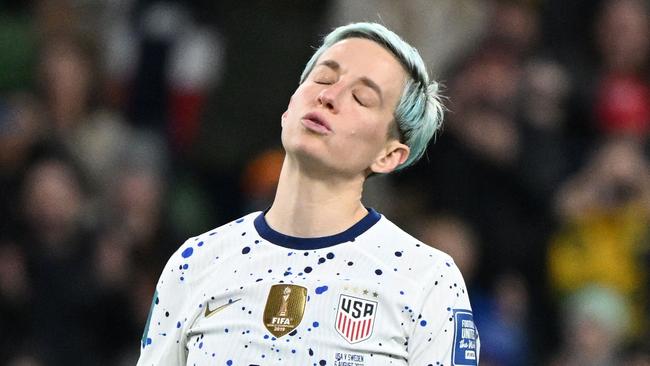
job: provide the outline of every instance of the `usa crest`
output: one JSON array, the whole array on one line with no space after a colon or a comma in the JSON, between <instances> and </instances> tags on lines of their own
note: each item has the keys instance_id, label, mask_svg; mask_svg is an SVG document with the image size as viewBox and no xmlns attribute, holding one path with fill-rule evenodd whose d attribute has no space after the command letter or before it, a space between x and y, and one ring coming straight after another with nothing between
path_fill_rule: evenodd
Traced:
<instances>
[{"instance_id":1,"label":"usa crest","mask_svg":"<svg viewBox=\"0 0 650 366\"><path fill-rule=\"evenodd\" d=\"M303 317L307 295L307 289L301 286L286 284L277 284L272 286L269 292L263 318L265 327L276 337L280 337L289 333L299 325Z\"/></svg>"},{"instance_id":2,"label":"usa crest","mask_svg":"<svg viewBox=\"0 0 650 366\"><path fill-rule=\"evenodd\" d=\"M336 330L344 339L350 343L357 343L366 340L372 335L378 303L374 301L342 294L340 296L336 318L335 322L336 326Z\"/></svg>"}]
</instances>

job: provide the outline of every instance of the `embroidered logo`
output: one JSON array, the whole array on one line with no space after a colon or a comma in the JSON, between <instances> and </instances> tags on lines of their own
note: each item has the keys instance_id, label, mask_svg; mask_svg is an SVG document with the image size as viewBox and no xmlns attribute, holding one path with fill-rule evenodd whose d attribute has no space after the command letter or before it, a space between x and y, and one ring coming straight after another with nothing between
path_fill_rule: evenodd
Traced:
<instances>
[{"instance_id":1,"label":"embroidered logo","mask_svg":"<svg viewBox=\"0 0 650 366\"><path fill-rule=\"evenodd\" d=\"M378 303L374 301L341 294L339 301L337 313L335 321L337 332L350 343L357 343L370 338L373 330L374 322L377 311Z\"/></svg>"},{"instance_id":2,"label":"embroidered logo","mask_svg":"<svg viewBox=\"0 0 650 366\"><path fill-rule=\"evenodd\" d=\"M219 306L212 310L210 310L209 305L209 303L206 303L205 313L204 314L205 318L207 318L222 310L231 305L241 300L241 298L235 300L231 300L227 303Z\"/></svg>"},{"instance_id":3,"label":"embroidered logo","mask_svg":"<svg viewBox=\"0 0 650 366\"><path fill-rule=\"evenodd\" d=\"M472 312L467 310L454 309L454 345L452 353L452 365L457 366L476 366L478 363L477 345L478 333L473 320Z\"/></svg>"},{"instance_id":4,"label":"embroidered logo","mask_svg":"<svg viewBox=\"0 0 650 366\"><path fill-rule=\"evenodd\" d=\"M301 286L284 284L276 284L271 287L267 300L265 308L263 321L266 328L276 337L280 337L290 332L299 325L303 317L307 295L307 289Z\"/></svg>"}]
</instances>

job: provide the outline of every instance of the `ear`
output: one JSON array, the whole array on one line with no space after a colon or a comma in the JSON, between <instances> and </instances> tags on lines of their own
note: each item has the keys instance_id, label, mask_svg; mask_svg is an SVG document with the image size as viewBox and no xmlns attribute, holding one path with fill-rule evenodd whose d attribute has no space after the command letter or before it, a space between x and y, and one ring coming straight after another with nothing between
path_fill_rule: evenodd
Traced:
<instances>
[{"instance_id":1,"label":"ear","mask_svg":"<svg viewBox=\"0 0 650 366\"><path fill-rule=\"evenodd\" d=\"M389 173L395 170L396 168L407 160L410 152L410 148L404 144L395 139L393 139L387 143L385 147L375 161L371 164L370 169L373 173Z\"/></svg>"}]
</instances>

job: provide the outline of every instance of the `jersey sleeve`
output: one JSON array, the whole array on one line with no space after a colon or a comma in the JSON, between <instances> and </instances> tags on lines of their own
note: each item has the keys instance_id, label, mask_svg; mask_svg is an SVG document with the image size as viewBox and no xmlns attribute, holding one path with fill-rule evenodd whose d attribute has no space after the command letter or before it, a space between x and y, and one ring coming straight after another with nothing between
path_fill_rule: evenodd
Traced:
<instances>
[{"instance_id":1,"label":"jersey sleeve","mask_svg":"<svg viewBox=\"0 0 650 366\"><path fill-rule=\"evenodd\" d=\"M170 257L158 281L143 334L140 346L141 351L137 366L144 366L185 365L187 354L185 348L184 329L187 322L186 313L187 300L190 292L189 285L183 277L183 258L191 247L188 240L181 246L179 250Z\"/></svg>"},{"instance_id":2,"label":"jersey sleeve","mask_svg":"<svg viewBox=\"0 0 650 366\"><path fill-rule=\"evenodd\" d=\"M478 366L480 347L480 339L475 325L466 287L460 272L451 258L441 261L433 277L428 281L422 291L425 295L420 313L414 325L412 334L408 342L409 356L409 365L420 366L436 365L467 366Z\"/></svg>"}]
</instances>

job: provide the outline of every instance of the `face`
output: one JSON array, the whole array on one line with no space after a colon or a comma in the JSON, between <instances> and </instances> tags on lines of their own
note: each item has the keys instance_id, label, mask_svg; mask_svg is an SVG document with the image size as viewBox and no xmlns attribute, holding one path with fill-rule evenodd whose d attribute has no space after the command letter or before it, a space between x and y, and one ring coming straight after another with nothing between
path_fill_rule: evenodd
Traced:
<instances>
[{"instance_id":1,"label":"face","mask_svg":"<svg viewBox=\"0 0 650 366\"><path fill-rule=\"evenodd\" d=\"M351 38L336 43L322 54L310 74L292 96L287 110L282 117L282 141L289 159L307 163L310 168L353 176L372 172L388 173L408 158L408 147L389 135L389 128L394 128L394 112L402 92L407 74L397 59L388 51L373 41L357 38Z\"/></svg>"},{"instance_id":2,"label":"face","mask_svg":"<svg viewBox=\"0 0 650 366\"><path fill-rule=\"evenodd\" d=\"M649 33L650 24L643 1L633 0L626 1L610 1L606 3L597 28L598 43L607 67L615 70L627 72L636 72L642 68L647 59L649 51Z\"/></svg>"}]
</instances>

